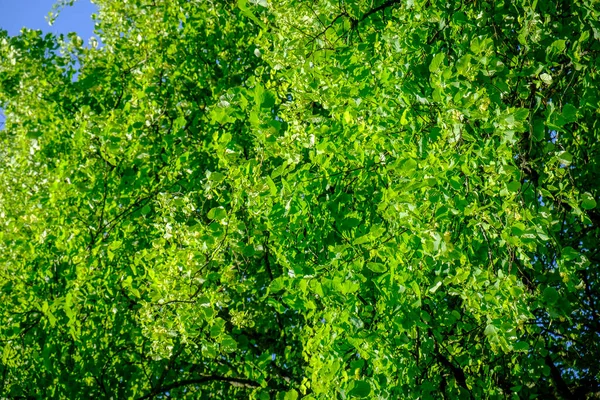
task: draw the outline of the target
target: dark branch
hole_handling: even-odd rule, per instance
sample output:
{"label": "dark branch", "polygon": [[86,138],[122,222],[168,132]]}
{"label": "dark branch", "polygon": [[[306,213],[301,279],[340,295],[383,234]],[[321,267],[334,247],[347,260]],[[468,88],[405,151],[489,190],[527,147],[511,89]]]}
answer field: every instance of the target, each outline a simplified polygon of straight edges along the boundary
{"label": "dark branch", "polygon": [[559,369],[554,363],[550,355],[545,356],[545,362],[550,369],[551,376],[556,386],[557,391],[563,398],[568,399],[575,399],[573,394],[564,380],[561,373]]}
{"label": "dark branch", "polygon": [[397,4],[401,4],[399,0],[388,0],[379,6],[372,9],[365,13],[357,22],[358,23],[362,22],[368,18],[372,15],[387,8]]}
{"label": "dark branch", "polygon": [[219,381],[228,383],[235,386],[250,388],[261,387],[257,382],[250,380],[241,378],[225,377],[211,375],[213,376],[207,376],[200,378],[183,380],[159,387],[155,389],[151,392],[137,399],[139,400],[150,399],[160,394],[180,387],[199,384],[203,384],[214,381]]}

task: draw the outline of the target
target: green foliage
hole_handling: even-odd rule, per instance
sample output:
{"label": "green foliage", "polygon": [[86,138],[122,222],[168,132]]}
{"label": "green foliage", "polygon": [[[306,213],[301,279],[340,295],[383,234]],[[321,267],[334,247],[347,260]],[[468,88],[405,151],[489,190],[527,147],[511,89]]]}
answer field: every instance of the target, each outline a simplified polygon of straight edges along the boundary
{"label": "green foliage", "polygon": [[6,398],[219,398],[290,399],[343,398],[583,398],[600,394],[600,291],[599,128],[600,8],[596,2],[493,2],[277,0],[268,1],[100,0],[96,29],[103,45],[84,45],[78,36],[56,37],[27,29],[14,38],[0,31],[0,104],[7,118],[0,143],[0,395]]}

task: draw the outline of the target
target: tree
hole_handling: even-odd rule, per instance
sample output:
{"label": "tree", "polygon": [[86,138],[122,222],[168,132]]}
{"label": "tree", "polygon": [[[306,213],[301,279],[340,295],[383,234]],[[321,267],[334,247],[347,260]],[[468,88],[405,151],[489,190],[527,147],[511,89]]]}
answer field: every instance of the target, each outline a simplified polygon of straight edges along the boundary
{"label": "tree", "polygon": [[0,392],[4,398],[467,398],[586,398],[600,395],[600,343],[599,276],[600,252],[598,87],[600,60],[600,8],[596,2],[496,2],[277,0],[267,1],[100,0],[96,29],[102,44],[85,46],[75,34],[60,38],[27,29],[14,38],[0,32],[0,105],[7,115],[0,150],[0,288]]}

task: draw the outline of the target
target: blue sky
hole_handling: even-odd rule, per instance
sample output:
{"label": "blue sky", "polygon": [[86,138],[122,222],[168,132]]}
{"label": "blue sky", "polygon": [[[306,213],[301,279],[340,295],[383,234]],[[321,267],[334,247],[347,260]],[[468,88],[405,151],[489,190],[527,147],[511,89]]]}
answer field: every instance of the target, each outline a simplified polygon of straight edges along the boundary
{"label": "blue sky", "polygon": [[71,32],[76,32],[86,43],[93,34],[94,23],[90,16],[97,11],[97,7],[88,0],[79,0],[71,7],[66,7],[61,13],[53,26],[49,26],[45,18],[52,9],[55,0],[0,0],[0,28],[8,31],[9,35],[17,35],[22,27],[34,29],[40,29],[46,33],[65,34]]}

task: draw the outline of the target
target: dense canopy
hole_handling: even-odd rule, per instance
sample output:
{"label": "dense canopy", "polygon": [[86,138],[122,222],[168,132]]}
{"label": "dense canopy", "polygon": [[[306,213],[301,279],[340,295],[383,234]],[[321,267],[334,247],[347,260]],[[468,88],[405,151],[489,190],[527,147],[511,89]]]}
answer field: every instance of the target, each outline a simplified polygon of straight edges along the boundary
{"label": "dense canopy", "polygon": [[257,399],[425,399],[582,398],[600,396],[600,192],[600,5],[597,1],[281,0],[97,0],[96,38],[85,44],[75,33],[61,38],[28,29],[13,38],[0,29],[0,105],[6,117],[0,140],[0,397],[52,399],[252,398]]}

